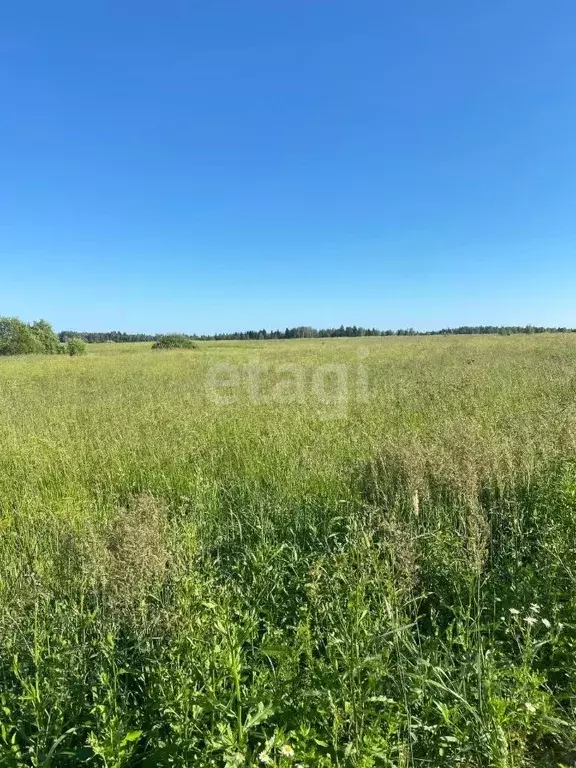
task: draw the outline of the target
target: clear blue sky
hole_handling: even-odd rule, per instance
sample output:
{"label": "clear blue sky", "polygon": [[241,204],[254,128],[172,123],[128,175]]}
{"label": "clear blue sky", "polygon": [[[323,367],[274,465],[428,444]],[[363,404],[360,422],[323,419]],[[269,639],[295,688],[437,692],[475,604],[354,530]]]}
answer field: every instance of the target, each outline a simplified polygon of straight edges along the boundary
{"label": "clear blue sky", "polygon": [[23,0],[3,3],[0,12],[0,313],[51,320],[57,329],[205,332],[302,324],[432,328],[446,325],[488,323],[576,324],[576,2],[570,0],[192,0]]}

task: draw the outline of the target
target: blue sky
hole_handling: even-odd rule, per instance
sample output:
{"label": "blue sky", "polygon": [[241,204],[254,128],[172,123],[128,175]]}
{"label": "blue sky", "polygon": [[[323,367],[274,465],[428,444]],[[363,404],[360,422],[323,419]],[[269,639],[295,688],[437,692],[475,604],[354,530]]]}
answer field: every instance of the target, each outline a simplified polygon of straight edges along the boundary
{"label": "blue sky", "polygon": [[405,0],[137,0],[19,0],[0,8],[0,314],[49,319],[59,329],[210,332],[245,328],[353,324],[430,329],[445,325],[528,323],[576,326],[576,4],[571,0]]}

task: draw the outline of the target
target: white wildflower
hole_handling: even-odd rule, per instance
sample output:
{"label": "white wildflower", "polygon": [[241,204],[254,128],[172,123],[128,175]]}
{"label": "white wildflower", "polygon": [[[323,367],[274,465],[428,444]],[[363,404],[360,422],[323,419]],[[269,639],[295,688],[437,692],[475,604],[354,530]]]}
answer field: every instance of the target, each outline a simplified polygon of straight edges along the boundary
{"label": "white wildflower", "polygon": [[525,707],[529,713],[533,714],[536,712],[536,708],[535,707],[532,703],[528,702],[525,702]]}
{"label": "white wildflower", "polygon": [[518,616],[520,613],[520,611],[514,608],[510,608],[509,610],[512,615],[514,616]]}
{"label": "white wildflower", "polygon": [[533,602],[530,606],[531,611],[535,613],[537,613],[540,611],[540,607],[538,604],[534,603]]}
{"label": "white wildflower", "polygon": [[271,759],[269,755],[266,751],[262,751],[259,755],[259,761],[264,764],[270,763]]}
{"label": "white wildflower", "polygon": [[548,629],[552,628],[551,627],[551,623],[548,619],[544,618],[541,619],[541,620],[544,626]]}
{"label": "white wildflower", "polygon": [[537,619],[532,616],[528,616],[523,620],[530,626],[532,626],[537,623]]}
{"label": "white wildflower", "polygon": [[284,744],[280,749],[280,755],[288,759],[292,759],[293,758],[295,753],[294,752],[293,748],[289,745],[288,744]]}

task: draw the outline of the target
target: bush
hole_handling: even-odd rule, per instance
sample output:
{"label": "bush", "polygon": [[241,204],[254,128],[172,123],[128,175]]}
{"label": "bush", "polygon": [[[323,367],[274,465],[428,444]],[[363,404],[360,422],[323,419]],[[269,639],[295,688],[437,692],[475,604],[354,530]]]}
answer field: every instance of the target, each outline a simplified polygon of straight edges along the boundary
{"label": "bush", "polygon": [[68,340],[66,344],[66,350],[69,355],[72,356],[84,355],[86,352],[86,345],[84,341],[79,337],[75,337]]}
{"label": "bush", "polygon": [[49,323],[44,320],[39,320],[30,325],[14,317],[0,317],[0,355],[47,354],[58,354],[62,348],[58,338]]}
{"label": "bush", "polygon": [[171,334],[160,337],[152,346],[152,349],[174,349],[178,348],[183,349],[192,349],[197,348],[197,344],[187,336],[179,334]]}

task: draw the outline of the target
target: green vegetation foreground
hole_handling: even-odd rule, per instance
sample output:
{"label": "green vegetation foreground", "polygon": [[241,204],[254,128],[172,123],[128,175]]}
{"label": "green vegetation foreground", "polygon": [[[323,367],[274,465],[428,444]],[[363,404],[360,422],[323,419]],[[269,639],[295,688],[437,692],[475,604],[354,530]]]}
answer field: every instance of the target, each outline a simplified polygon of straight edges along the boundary
{"label": "green vegetation foreground", "polygon": [[443,337],[200,343],[197,350],[151,351],[149,345],[92,345],[87,356],[31,356],[0,359],[0,765],[5,766],[346,766],[515,767],[573,765],[575,755],[576,607],[576,335],[516,337]]}

